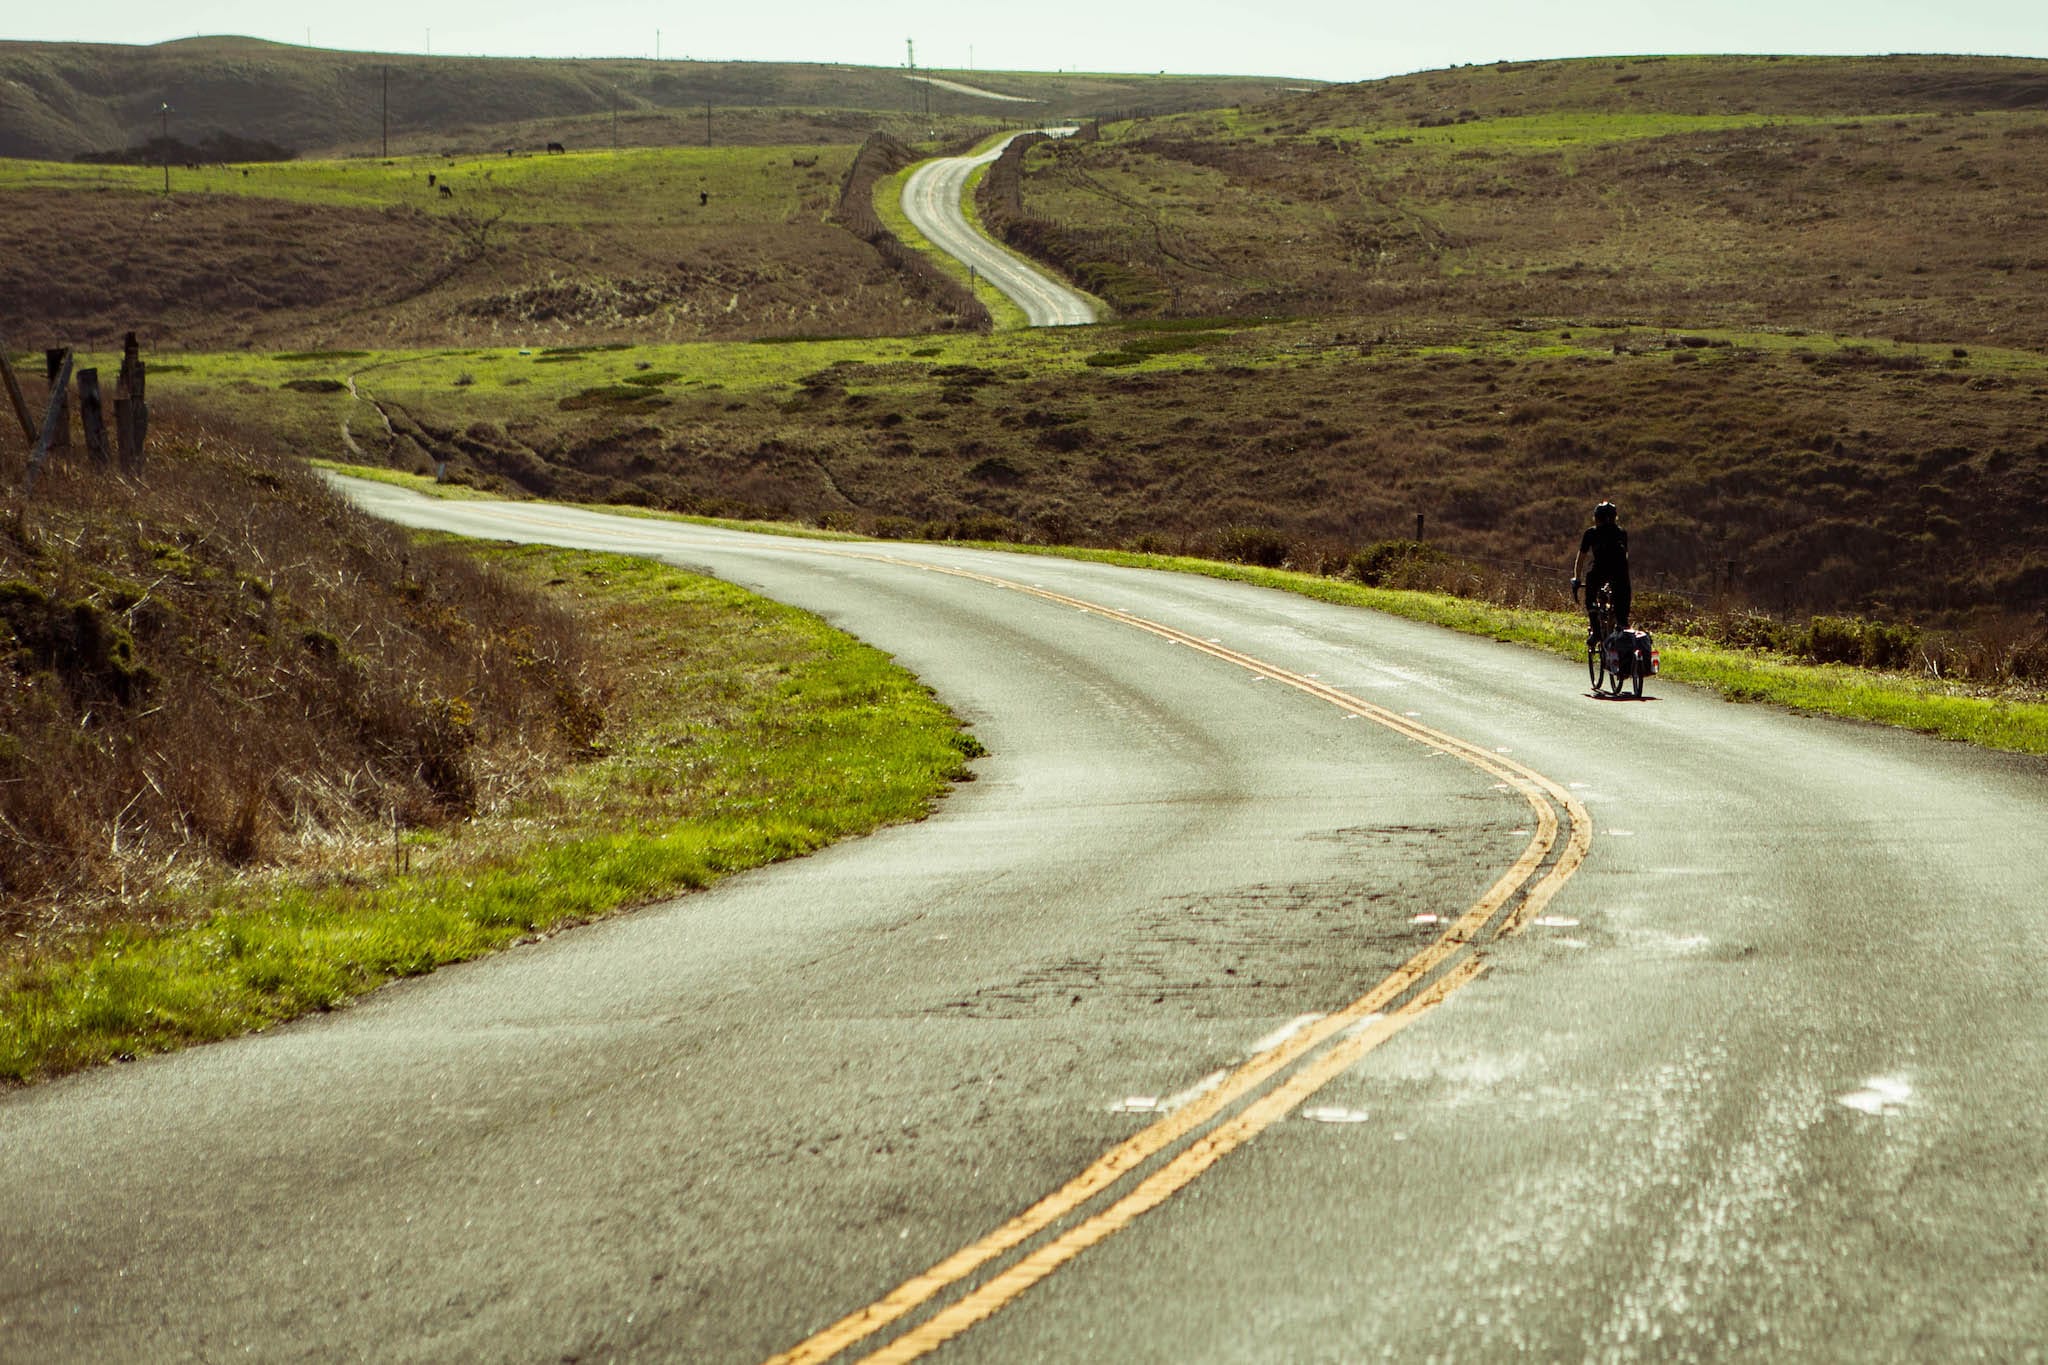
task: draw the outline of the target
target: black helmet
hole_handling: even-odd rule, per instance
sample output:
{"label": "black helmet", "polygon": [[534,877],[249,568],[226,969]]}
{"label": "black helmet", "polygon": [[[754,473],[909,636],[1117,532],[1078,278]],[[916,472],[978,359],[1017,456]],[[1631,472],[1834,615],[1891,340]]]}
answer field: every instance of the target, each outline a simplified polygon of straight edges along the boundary
{"label": "black helmet", "polygon": [[1618,509],[1614,503],[1602,500],[1594,509],[1594,519],[1597,524],[1607,524],[1615,522],[1618,516]]}

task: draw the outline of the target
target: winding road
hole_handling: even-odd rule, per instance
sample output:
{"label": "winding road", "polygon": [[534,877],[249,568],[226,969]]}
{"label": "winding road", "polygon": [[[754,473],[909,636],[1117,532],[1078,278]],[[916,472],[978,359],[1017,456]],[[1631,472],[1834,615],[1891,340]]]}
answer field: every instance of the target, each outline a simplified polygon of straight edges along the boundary
{"label": "winding road", "polygon": [[[1024,310],[1032,327],[1084,325],[1097,321],[1093,304],[1084,296],[1047,276],[1032,264],[983,235],[968,222],[960,205],[967,181],[975,169],[998,158],[1014,136],[975,156],[933,159],[920,165],[906,180],[901,198],[904,211],[918,231],[942,250],[968,265]],[[1071,134],[1072,128],[1037,130],[1056,136]]]}
{"label": "winding road", "polygon": [[252,1037],[0,1097],[0,1358],[193,1359],[959,1360],[2022,1359],[2038,1357],[2048,1316],[2048,770],[2041,762],[1722,702],[1670,685],[1644,703],[1589,701],[1578,664],[1373,614],[1202,578],[928,545],[802,542],[539,504],[445,502],[352,482],[351,496],[406,525],[660,555],[808,608],[894,653],[970,721],[992,752],[930,819],[379,993],[353,1008]]}

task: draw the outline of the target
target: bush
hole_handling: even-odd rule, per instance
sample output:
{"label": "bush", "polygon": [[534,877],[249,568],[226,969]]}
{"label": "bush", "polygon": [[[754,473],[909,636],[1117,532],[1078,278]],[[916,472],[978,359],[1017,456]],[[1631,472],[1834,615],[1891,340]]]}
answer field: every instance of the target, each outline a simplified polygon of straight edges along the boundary
{"label": "bush", "polygon": [[1787,641],[1788,627],[1770,616],[1758,612],[1739,610],[1716,619],[1708,629],[1709,638],[1735,648],[1795,652],[1800,648],[1798,641]]}
{"label": "bush", "polygon": [[1376,542],[1363,548],[1351,557],[1348,566],[1350,573],[1366,586],[1386,586],[1412,568],[1441,564],[1447,557],[1441,549],[1422,541],[1394,539]]}
{"label": "bush", "polygon": [[1859,618],[1816,616],[1811,622],[1800,641],[1798,652],[1815,662],[1852,664],[1878,668],[1909,668],[1918,658],[1921,640],[1919,631],[1914,626],[1865,621]]}
{"label": "bush", "polygon": [[1638,628],[1663,632],[1696,632],[1702,624],[1698,610],[1689,599],[1673,593],[1645,590],[1633,595],[1631,610],[1631,623]]}
{"label": "bush", "polygon": [[1287,562],[1291,546],[1288,538],[1271,528],[1256,526],[1231,526],[1218,533],[1217,554],[1221,559],[1260,567],[1277,568]]}

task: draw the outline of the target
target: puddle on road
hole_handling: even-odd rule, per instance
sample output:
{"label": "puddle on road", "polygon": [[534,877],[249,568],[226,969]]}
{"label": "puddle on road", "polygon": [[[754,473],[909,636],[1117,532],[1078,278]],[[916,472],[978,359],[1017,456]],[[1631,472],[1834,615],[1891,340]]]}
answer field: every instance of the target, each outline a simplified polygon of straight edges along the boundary
{"label": "puddle on road", "polygon": [[1367,1122],[1371,1116],[1367,1111],[1332,1105],[1318,1105],[1300,1111],[1300,1117],[1307,1121],[1330,1124],[1354,1124]]}
{"label": "puddle on road", "polygon": [[1697,933],[1681,934],[1652,929],[1626,930],[1626,938],[1640,948],[1652,953],[1689,956],[1704,952],[1712,946],[1712,940],[1706,935]]}
{"label": "puddle on road", "polygon": [[1306,1013],[1295,1018],[1253,1044],[1250,1055],[1255,1056],[1262,1054],[1288,1041],[1308,1026],[1326,1017],[1323,1013]]}
{"label": "puddle on road", "polygon": [[1131,1096],[1117,1102],[1111,1106],[1111,1112],[1118,1114],[1154,1114],[1160,1112],[1160,1098],[1155,1096]]}
{"label": "puddle on road", "polygon": [[1836,1097],[1839,1104],[1865,1114],[1882,1117],[1901,1113],[1914,1100],[1914,1092],[1909,1082],[1900,1076],[1870,1077],[1861,1088]]}
{"label": "puddle on road", "polygon": [[1568,928],[1579,927],[1580,921],[1575,918],[1553,916],[1540,916],[1530,922],[1534,927],[1555,928]]}

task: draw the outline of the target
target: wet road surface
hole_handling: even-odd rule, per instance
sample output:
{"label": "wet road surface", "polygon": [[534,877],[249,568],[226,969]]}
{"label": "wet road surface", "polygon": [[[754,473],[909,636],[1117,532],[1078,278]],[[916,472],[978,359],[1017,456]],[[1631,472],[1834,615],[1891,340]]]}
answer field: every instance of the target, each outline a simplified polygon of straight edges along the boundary
{"label": "wet road surface", "polygon": [[[444,503],[357,485],[387,516],[470,533],[657,553],[808,608],[893,652],[966,717],[993,752],[931,819],[382,993],[341,1014],[0,1098],[0,1358],[768,1359],[854,1318],[816,1349],[881,1358],[1219,1360],[2039,1357],[2048,1310],[2047,768],[2040,762],[1726,703],[1658,684],[1654,703],[1592,703],[1576,663],[1236,584],[938,547],[778,540],[531,505]],[[1066,1190],[1072,1204],[956,1276],[962,1254]],[[1075,1180],[1204,1105],[1214,1111],[1084,1191]],[[1464,940],[1449,932],[1541,845],[1526,879]],[[1433,951],[1428,974],[1347,1020],[1342,1014]],[[1315,1051],[1243,1080],[1320,1029]],[[1298,1098],[1281,1095],[1322,1058],[1328,1075]]]}

